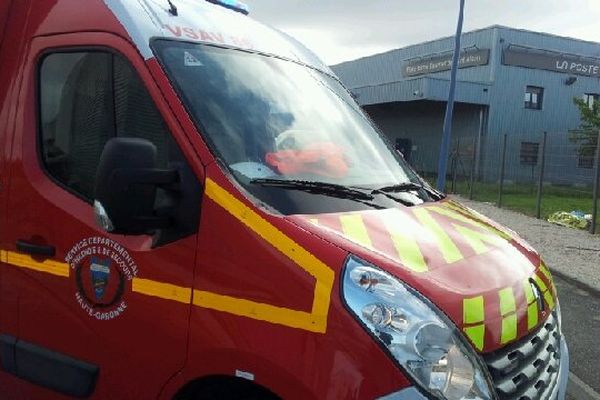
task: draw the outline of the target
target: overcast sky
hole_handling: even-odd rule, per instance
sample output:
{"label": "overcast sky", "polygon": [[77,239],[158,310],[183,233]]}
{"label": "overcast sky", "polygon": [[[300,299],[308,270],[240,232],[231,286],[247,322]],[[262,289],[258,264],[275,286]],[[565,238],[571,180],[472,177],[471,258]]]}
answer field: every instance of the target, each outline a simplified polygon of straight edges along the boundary
{"label": "overcast sky", "polygon": [[[454,34],[456,27],[459,0],[248,0],[244,0],[250,7],[252,17],[282,30],[294,36],[314,51],[328,64],[332,64]],[[573,37],[600,42],[600,0],[466,0],[464,32],[497,24]]]}

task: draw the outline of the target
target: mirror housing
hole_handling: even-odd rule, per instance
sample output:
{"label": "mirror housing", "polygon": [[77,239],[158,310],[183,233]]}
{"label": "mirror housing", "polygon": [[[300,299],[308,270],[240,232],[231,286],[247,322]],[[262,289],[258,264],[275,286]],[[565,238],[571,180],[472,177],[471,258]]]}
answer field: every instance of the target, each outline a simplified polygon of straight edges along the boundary
{"label": "mirror housing", "polygon": [[101,156],[96,176],[94,210],[97,221],[100,227],[111,233],[135,235],[148,234],[160,229],[167,229],[174,223],[169,215],[159,215],[155,208],[157,189],[177,190],[180,175],[176,169],[156,169],[156,147],[149,141],[144,139],[119,137],[111,139],[107,142]]}

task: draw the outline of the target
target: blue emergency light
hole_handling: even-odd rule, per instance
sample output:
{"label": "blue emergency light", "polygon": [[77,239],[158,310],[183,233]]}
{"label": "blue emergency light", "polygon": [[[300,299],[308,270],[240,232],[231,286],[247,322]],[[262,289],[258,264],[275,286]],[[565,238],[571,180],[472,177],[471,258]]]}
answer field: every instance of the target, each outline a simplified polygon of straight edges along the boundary
{"label": "blue emergency light", "polygon": [[249,15],[249,7],[245,4],[239,1],[235,0],[207,0],[207,1],[217,5],[223,6],[224,7],[241,13],[245,15]]}

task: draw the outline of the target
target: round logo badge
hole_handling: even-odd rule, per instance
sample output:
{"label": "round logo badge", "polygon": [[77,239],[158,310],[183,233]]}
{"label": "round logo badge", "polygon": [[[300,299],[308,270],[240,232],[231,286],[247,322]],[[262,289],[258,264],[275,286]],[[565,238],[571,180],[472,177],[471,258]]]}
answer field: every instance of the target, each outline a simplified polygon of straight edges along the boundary
{"label": "round logo badge", "polygon": [[65,260],[70,266],[74,273],[76,289],[75,299],[84,311],[91,317],[102,321],[111,320],[120,316],[128,307],[124,294],[127,282],[132,280],[138,274],[138,268],[135,262],[124,247],[111,239],[100,237],[89,237],[78,242],[67,254]]}

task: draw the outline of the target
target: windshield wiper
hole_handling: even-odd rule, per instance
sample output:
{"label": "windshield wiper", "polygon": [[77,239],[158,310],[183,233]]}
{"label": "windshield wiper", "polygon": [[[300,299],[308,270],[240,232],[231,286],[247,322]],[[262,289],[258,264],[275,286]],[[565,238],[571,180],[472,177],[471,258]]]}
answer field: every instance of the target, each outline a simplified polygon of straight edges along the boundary
{"label": "windshield wiper", "polygon": [[262,179],[252,179],[249,183],[288,189],[305,191],[310,193],[327,195],[342,198],[356,200],[365,200],[367,201],[375,199],[373,195],[367,192],[342,185],[324,182],[314,181],[292,180],[260,178]]}
{"label": "windshield wiper", "polygon": [[395,193],[415,191],[420,190],[424,188],[424,186],[418,183],[412,182],[406,182],[402,183],[383,187],[372,190],[371,193]]}

